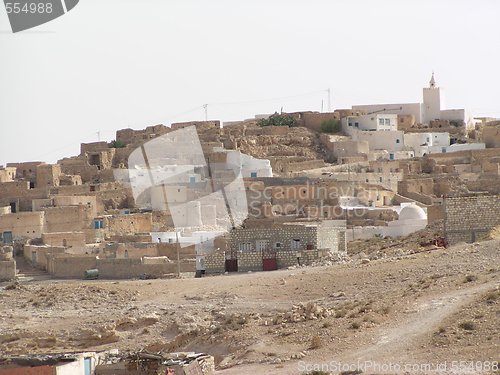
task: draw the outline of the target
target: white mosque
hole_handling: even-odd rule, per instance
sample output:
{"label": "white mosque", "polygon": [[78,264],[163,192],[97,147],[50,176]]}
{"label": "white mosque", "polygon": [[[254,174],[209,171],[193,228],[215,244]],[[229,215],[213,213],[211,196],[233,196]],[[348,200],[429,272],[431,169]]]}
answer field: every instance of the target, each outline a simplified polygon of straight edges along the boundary
{"label": "white mosque", "polygon": [[468,126],[472,126],[472,117],[468,115],[465,109],[446,109],[444,97],[444,89],[437,86],[433,72],[428,87],[423,88],[423,103],[407,103],[385,104],[359,105],[352,106],[352,111],[362,111],[369,114],[374,113],[381,113],[405,115],[409,115],[414,116],[416,123],[429,124],[430,121],[437,120],[447,120],[457,122],[463,122]]}

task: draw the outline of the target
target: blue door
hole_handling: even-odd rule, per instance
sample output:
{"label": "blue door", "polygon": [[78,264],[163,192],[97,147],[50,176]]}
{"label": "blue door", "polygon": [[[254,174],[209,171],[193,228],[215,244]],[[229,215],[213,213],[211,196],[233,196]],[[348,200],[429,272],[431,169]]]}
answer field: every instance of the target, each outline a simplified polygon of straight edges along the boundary
{"label": "blue door", "polygon": [[92,375],[91,372],[91,358],[85,358],[84,361],[84,375]]}
{"label": "blue door", "polygon": [[13,242],[13,238],[12,233],[11,231],[5,231],[7,232],[3,232],[3,241],[5,244],[9,244]]}
{"label": "blue door", "polygon": [[257,172],[251,172],[251,176],[250,177],[252,178],[256,178],[257,176]]}

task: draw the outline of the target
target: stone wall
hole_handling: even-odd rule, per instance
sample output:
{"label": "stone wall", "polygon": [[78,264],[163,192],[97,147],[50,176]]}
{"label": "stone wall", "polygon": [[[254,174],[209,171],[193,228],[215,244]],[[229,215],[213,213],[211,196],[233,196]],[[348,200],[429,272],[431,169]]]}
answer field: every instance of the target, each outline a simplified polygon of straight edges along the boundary
{"label": "stone wall", "polygon": [[159,256],[157,247],[157,243],[141,243],[134,242],[130,243],[119,243],[107,244],[104,251],[110,255],[116,258],[141,258],[145,256],[148,257],[155,257]]}
{"label": "stone wall", "polygon": [[58,232],[62,232],[81,231],[90,228],[93,217],[94,208],[81,205],[79,206],[65,206],[44,208],[45,216],[45,232],[49,233]]}
{"label": "stone wall", "polygon": [[256,251],[252,252],[244,252],[238,253],[238,272],[246,272],[250,271],[254,272],[263,270],[263,266],[262,253],[261,251]]}
{"label": "stone wall", "polygon": [[487,148],[500,148],[500,125],[495,125],[497,126],[487,126],[483,128],[482,133],[482,139],[484,143],[485,143]]}
{"label": "stone wall", "polygon": [[132,235],[138,233],[148,233],[152,231],[152,213],[138,213],[136,214],[129,214],[113,216],[108,216],[104,217],[105,225],[106,234],[110,236],[119,234],[120,235]]}
{"label": "stone wall", "polygon": [[49,266],[48,267],[49,259],[50,255],[59,254],[64,254],[66,248],[61,246],[49,246],[45,245],[41,246],[25,244],[27,245],[24,245],[23,254],[26,260],[31,263],[33,267],[41,268],[42,269],[47,270]]}
{"label": "stone wall", "polygon": [[269,249],[290,250],[294,239],[299,239],[300,243],[295,250],[302,250],[308,248],[317,248],[318,243],[317,226],[293,225],[284,225],[281,227],[249,228],[238,228],[230,232],[230,246],[232,251],[240,251],[240,245],[250,250],[256,250],[256,241],[267,240]]}
{"label": "stone wall", "polygon": [[47,265],[47,271],[52,275],[59,278],[83,278],[85,270],[94,269],[97,267],[97,261],[96,256],[70,256],[66,254],[51,254],[47,256],[48,260]]}
{"label": "stone wall", "polygon": [[8,261],[0,261],[0,281],[13,280],[16,276],[16,263],[13,259]]}
{"label": "stone wall", "polygon": [[205,271],[207,274],[224,273],[225,271],[225,254],[222,252],[216,252],[218,253],[213,253],[206,256],[205,259]]}
{"label": "stone wall", "polygon": [[44,244],[52,246],[63,246],[67,247],[80,246],[84,246],[86,242],[84,232],[66,232],[44,233],[42,235],[42,240]]}
{"label": "stone wall", "polygon": [[[95,256],[73,256],[66,254],[62,255],[48,255],[48,272],[54,276],[60,278],[83,278],[85,271],[89,269],[99,269],[99,278],[108,279],[119,279],[138,278],[144,275],[156,277],[177,273],[178,266],[176,262],[166,262],[144,263],[142,259],[134,258],[125,259],[109,258],[100,259]],[[181,273],[191,273],[194,275],[196,268],[196,264],[194,260],[186,260],[181,261],[180,268]]]}
{"label": "stone wall", "polygon": [[0,233],[7,232],[12,232],[13,240],[40,238],[44,227],[44,212],[22,212],[3,215],[0,216]]}
{"label": "stone wall", "polygon": [[487,233],[494,227],[500,225],[500,195],[478,195],[474,196],[468,196],[447,198],[444,200],[445,220],[445,234],[448,240],[451,244],[463,241],[468,242],[474,242],[486,237]]}
{"label": "stone wall", "polygon": [[[311,250],[291,251],[276,251],[275,253],[278,269],[301,265],[309,265],[321,259],[327,252],[320,250]],[[253,251],[249,252],[235,252],[238,265],[238,272],[256,272],[263,271],[263,257],[261,251]],[[210,274],[225,273],[225,264],[226,256],[230,255],[223,252],[211,253],[205,257],[205,273]]]}
{"label": "stone wall", "polygon": [[56,164],[57,165],[46,164],[42,164],[37,166],[36,173],[36,186],[38,187],[55,186],[59,186],[59,178],[61,174],[61,166]]}

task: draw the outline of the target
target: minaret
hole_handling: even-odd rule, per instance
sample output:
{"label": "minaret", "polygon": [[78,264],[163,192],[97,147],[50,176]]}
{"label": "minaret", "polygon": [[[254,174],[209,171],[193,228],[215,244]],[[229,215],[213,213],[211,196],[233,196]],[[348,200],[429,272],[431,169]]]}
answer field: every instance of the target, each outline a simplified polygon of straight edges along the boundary
{"label": "minaret", "polygon": [[444,109],[443,96],[442,88],[437,87],[433,71],[431,78],[429,82],[429,87],[423,89],[423,104],[422,108],[423,112],[423,123],[426,124],[433,120],[439,120],[441,116],[441,110]]}
{"label": "minaret", "polygon": [[429,84],[429,88],[434,88],[436,83],[435,84],[434,72],[432,72],[432,76],[430,81]]}

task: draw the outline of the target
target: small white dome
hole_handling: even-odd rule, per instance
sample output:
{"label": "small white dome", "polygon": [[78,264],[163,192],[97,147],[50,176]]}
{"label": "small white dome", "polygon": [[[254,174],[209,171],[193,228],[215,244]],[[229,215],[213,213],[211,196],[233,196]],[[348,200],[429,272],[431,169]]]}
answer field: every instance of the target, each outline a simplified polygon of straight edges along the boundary
{"label": "small white dome", "polygon": [[427,215],[423,208],[420,207],[416,205],[410,205],[405,207],[401,210],[401,211],[399,215],[399,220],[425,220],[427,219]]}

